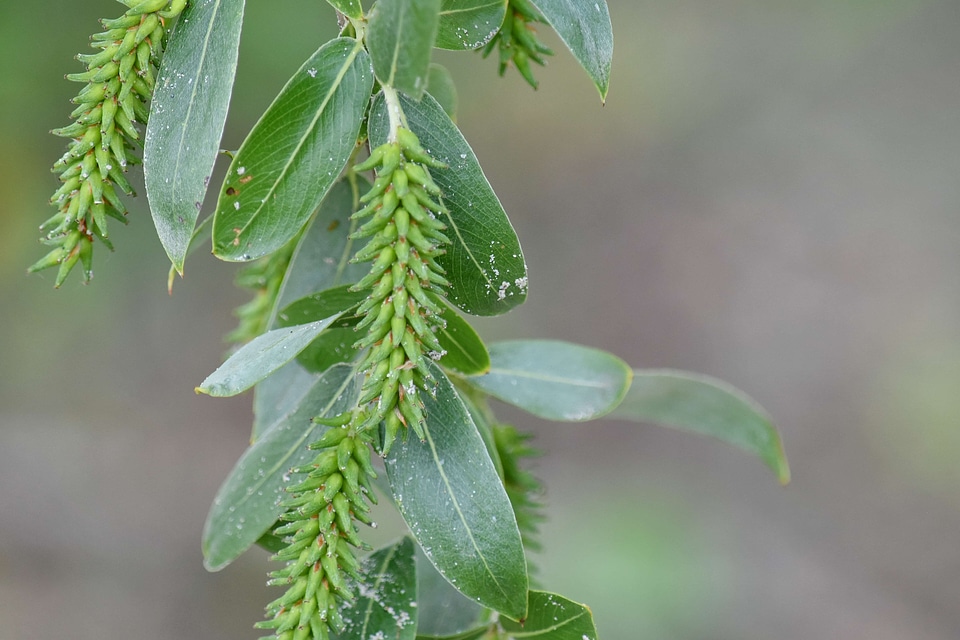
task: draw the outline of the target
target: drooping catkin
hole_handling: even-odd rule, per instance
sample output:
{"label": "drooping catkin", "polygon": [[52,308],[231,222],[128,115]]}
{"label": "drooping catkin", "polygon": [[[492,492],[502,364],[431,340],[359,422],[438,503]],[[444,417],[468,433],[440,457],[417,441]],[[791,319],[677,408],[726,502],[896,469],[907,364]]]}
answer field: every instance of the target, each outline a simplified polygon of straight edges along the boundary
{"label": "drooping catkin", "polygon": [[71,139],[67,151],[53,167],[53,172],[59,174],[61,185],[50,200],[59,211],[41,225],[41,242],[54,248],[29,268],[30,273],[59,266],[54,285],[58,288],[78,262],[82,265],[85,282],[92,278],[92,251],[95,237],[111,250],[106,218],[111,217],[125,223],[127,211],[117,191],[133,196],[133,190],[125,175],[128,165],[138,162],[137,151],[140,141],[138,126],[146,122],[160,59],[165,43],[167,23],[183,10],[187,0],[122,0],[128,9],[121,18],[100,20],[104,31],[91,36],[91,47],[97,52],[76,57],[88,67],[85,72],[66,75],[67,79],[85,84],[73,101],[77,106],[71,115],[74,123],[51,133]]}
{"label": "drooping catkin", "polygon": [[380,452],[386,456],[402,427],[410,427],[422,440],[425,417],[421,392],[431,392],[432,373],[427,365],[428,359],[441,357],[443,350],[435,331],[443,325],[440,303],[436,295],[449,285],[437,260],[450,240],[443,233],[446,227],[436,216],[447,211],[441,201],[441,192],[428,169],[444,167],[423,149],[413,131],[400,127],[395,141],[386,143],[375,149],[368,160],[356,166],[356,170],[376,169],[376,179],[370,191],[360,199],[366,206],[353,216],[362,223],[352,237],[369,240],[356,254],[353,261],[372,261],[371,270],[352,289],[370,293],[358,310],[361,320],[356,327],[366,333],[355,346],[367,350],[360,365],[365,374],[359,405],[370,407],[361,430],[383,423],[384,431]]}
{"label": "drooping catkin", "polygon": [[484,59],[496,48],[499,53],[499,75],[503,76],[511,62],[530,86],[535,89],[539,86],[530,66],[531,61],[541,66],[546,64],[544,56],[553,55],[553,51],[539,40],[531,23],[547,23],[541,13],[527,0],[509,0],[504,20],[500,28],[482,51]]}

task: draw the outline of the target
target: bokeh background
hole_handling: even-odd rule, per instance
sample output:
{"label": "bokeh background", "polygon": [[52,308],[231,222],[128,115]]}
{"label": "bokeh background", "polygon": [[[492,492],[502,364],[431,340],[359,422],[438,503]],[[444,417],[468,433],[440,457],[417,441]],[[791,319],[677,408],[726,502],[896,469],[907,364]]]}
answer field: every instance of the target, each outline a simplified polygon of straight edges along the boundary
{"label": "bokeh background", "polygon": [[[470,54],[440,55],[461,82],[461,125],[517,228],[529,262],[531,295],[523,309],[479,325],[487,339],[540,336],[579,342],[618,352],[635,366],[684,368],[722,377],[753,395],[777,418],[793,469],[793,483],[782,489],[760,461],[703,437],[616,421],[558,426],[504,410],[503,415],[536,433],[550,506],[540,563],[542,584],[593,607],[602,637],[682,640],[850,638],[944,640],[960,637],[960,91],[960,3],[950,0],[609,0],[617,39],[611,91],[606,107],[560,42],[534,93],[514,74],[497,80],[495,63]],[[204,573],[198,544],[205,513],[220,482],[245,447],[251,422],[250,397],[214,401],[191,391],[221,361],[233,307],[247,298],[232,286],[234,267],[197,255],[170,297],[164,292],[167,266],[141,197],[134,203],[129,227],[113,226],[116,253],[97,250],[95,281],[84,288],[76,277],[54,292],[52,272],[26,277],[25,268],[42,254],[35,228],[53,212],[46,202],[56,183],[47,170],[65,146],[46,131],[64,124],[76,86],[63,80],[100,16],[114,16],[120,6],[108,0],[0,2],[0,385],[0,637],[21,640],[133,637],[145,640],[257,638],[252,626],[266,601],[266,554],[256,549],[219,574]],[[321,0],[250,1],[225,146],[233,149],[300,62],[333,33],[332,10]]]}

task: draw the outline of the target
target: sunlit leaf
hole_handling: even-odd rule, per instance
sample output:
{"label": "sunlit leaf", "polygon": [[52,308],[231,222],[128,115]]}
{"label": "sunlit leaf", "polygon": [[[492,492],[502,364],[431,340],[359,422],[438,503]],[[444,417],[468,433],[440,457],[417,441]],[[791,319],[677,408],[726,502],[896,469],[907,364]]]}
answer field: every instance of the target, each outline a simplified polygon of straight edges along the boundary
{"label": "sunlit leaf", "polygon": [[345,15],[355,19],[359,19],[362,17],[363,13],[360,0],[327,0],[332,6]]}
{"label": "sunlit leaf", "polygon": [[339,318],[338,314],[326,319],[294,327],[277,329],[264,333],[243,346],[232,355],[197,388],[198,392],[217,397],[227,397],[236,395],[250,388],[294,358],[320,334]]}
{"label": "sunlit leaf", "polygon": [[252,260],[279,249],[298,233],[338,178],[354,149],[373,82],[369,58],[358,41],[348,38],[338,38],[327,43],[311,56],[288,82],[249,134],[232,161],[220,193],[213,225],[214,253],[222,259],[236,261]]}

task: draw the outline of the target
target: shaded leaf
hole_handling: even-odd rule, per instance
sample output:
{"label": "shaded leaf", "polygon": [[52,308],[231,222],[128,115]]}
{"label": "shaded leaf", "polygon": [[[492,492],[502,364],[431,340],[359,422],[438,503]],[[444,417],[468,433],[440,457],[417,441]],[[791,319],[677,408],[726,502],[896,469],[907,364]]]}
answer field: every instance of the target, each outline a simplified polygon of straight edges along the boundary
{"label": "shaded leaf", "polygon": [[529,0],[538,8],[591,78],[599,91],[602,100],[606,100],[608,90],[613,51],[613,32],[606,0]]}
{"label": "shaded leaf", "polygon": [[255,259],[279,249],[298,233],[340,175],[354,149],[373,82],[369,59],[358,40],[339,38],[327,43],[311,56],[288,82],[249,134],[232,161],[220,193],[213,225],[214,254],[225,260],[242,261]]}
{"label": "shaded leaf", "polygon": [[759,456],[777,475],[781,483],[786,484],[790,478],[790,471],[779,434],[767,412],[749,397],[735,388],[717,379],[702,375],[670,370],[635,370],[632,384],[624,400],[606,417],[655,423],[712,436]]}
{"label": "shaded leaf", "polygon": [[472,50],[483,46],[493,37],[503,22],[507,7],[507,0],[442,0],[436,46],[441,49],[460,50]]}
{"label": "shaded leaf", "polygon": [[[526,300],[527,284],[526,267],[518,238],[497,197],[483,173],[473,152],[455,125],[432,96],[427,95],[419,102],[401,97],[402,106],[411,129],[417,134],[424,148],[440,161],[448,165],[446,169],[431,169],[431,174],[443,193],[443,201],[451,213],[441,217],[448,227],[445,233],[453,241],[438,261],[446,271],[446,277],[451,283],[448,299],[458,308],[470,314],[485,316],[503,314]],[[389,119],[382,93],[375,101],[370,113],[369,128],[371,143],[376,146],[385,142],[389,131]]]}
{"label": "shaded leaf", "polygon": [[456,87],[450,72],[443,66],[435,63],[431,63],[429,70],[427,90],[430,94],[440,105],[453,122],[457,121],[458,102],[458,95]]}
{"label": "shaded leaf", "polygon": [[267,429],[261,438],[252,444],[238,461],[220,488],[208,515],[203,534],[202,548],[207,569],[213,571],[223,568],[269,532],[283,510],[278,504],[291,480],[288,469],[308,463],[317,453],[308,450],[306,445],[316,440],[328,428],[310,421],[316,416],[331,416],[349,410],[355,401],[358,390],[356,377],[351,367],[340,366],[330,370],[316,381],[298,406]]}
{"label": "shaded leaf", "polygon": [[473,421],[452,385],[440,369],[432,365],[437,384],[435,397],[424,394],[426,414],[425,441],[420,443],[413,436],[394,446],[386,460],[386,467],[395,503],[427,557],[446,579],[462,593],[485,606],[518,618],[525,616],[528,579],[520,535],[510,502]]}
{"label": "shaded leaf", "polygon": [[440,8],[440,0],[378,0],[371,13],[365,39],[377,78],[384,84],[395,88],[416,99],[421,97],[426,88],[431,55],[436,37]]}
{"label": "shaded leaf", "polygon": [[445,352],[438,362],[444,367],[467,375],[484,373],[490,369],[490,357],[482,340],[470,324],[455,311],[444,303],[441,317],[445,323],[444,327],[436,331],[437,338]]}
{"label": "shaded leaf", "polygon": [[420,616],[417,631],[419,636],[453,636],[476,627],[485,609],[475,601],[464,596],[443,577],[426,557],[421,549],[417,546],[416,559],[418,582],[418,605]]}
{"label": "shaded leaf", "polygon": [[[349,219],[360,193],[369,189],[369,182],[357,176],[356,187],[347,179],[337,182],[323,201],[301,238],[289,265],[274,306],[270,327],[276,328],[276,317],[280,310],[296,300],[312,292],[359,280],[369,270],[369,265],[348,263],[354,251],[353,242],[348,237],[354,223]],[[314,376],[296,362],[290,362],[256,386],[254,394],[254,419],[252,439],[256,440],[267,427],[297,404],[313,383]]]}
{"label": "shaded leaf", "polygon": [[237,65],[238,48],[244,9],[244,0],[199,0],[188,3],[177,22],[164,55],[153,98],[144,141],[144,178],[147,196],[159,238],[175,269],[181,273],[198,215],[208,187],[224,127]]}
{"label": "shaded leaf", "polygon": [[319,373],[338,363],[345,363],[353,361],[359,351],[354,346],[359,336],[352,327],[333,327],[323,333],[299,354],[295,363],[312,373]]}
{"label": "shaded leaf", "polygon": [[286,306],[277,316],[278,326],[287,327],[313,322],[347,310],[357,306],[369,295],[366,291],[356,292],[350,290],[351,285],[346,284],[308,295]]}
{"label": "shaded leaf", "polygon": [[359,594],[357,600],[347,609],[342,612],[346,628],[342,633],[332,633],[331,638],[343,640],[366,640],[371,638],[405,640],[415,640],[419,612],[417,588],[417,576],[414,555],[415,546],[409,537],[405,537],[396,543],[375,552],[361,560],[361,584],[353,591]]}
{"label": "shaded leaf", "polygon": [[606,352],[566,342],[542,340],[500,342],[489,346],[491,366],[487,374],[468,378],[472,384],[494,397],[546,419],[560,421],[584,421],[597,418],[609,412],[621,402],[629,388],[632,372],[622,360]]}
{"label": "shaded leaf", "polygon": [[552,593],[537,591],[530,591],[528,616],[522,624],[507,618],[501,618],[500,624],[510,637],[518,640],[525,638],[544,640],[597,640],[597,634],[591,611],[588,607]]}
{"label": "shaded leaf", "polygon": [[339,318],[338,314],[322,320],[290,328],[284,328],[268,331],[243,346],[233,354],[197,388],[197,392],[217,397],[227,397],[236,395],[250,388],[293,359],[319,335]]}

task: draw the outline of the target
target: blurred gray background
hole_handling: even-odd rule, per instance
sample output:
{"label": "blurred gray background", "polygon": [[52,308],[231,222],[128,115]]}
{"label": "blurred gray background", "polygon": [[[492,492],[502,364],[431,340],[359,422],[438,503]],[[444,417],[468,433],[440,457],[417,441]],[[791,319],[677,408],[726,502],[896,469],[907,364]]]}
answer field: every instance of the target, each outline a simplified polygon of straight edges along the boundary
{"label": "blurred gray background", "polygon": [[[784,489],[758,460],[702,437],[617,421],[556,426],[504,409],[503,416],[536,433],[550,508],[540,563],[544,586],[591,605],[602,637],[683,640],[850,638],[944,640],[960,637],[960,225],[960,4],[953,0],[609,0],[617,39],[611,91],[606,106],[560,42],[534,93],[514,73],[497,80],[495,63],[474,54],[438,55],[460,81],[462,126],[518,230],[530,269],[530,301],[508,316],[478,323],[487,339],[539,336],[574,341],[618,352],[635,366],[684,368],[719,376],[750,393],[778,419],[795,480]],[[142,198],[133,203],[129,227],[112,226],[117,253],[97,250],[95,281],[84,288],[76,277],[54,292],[52,272],[26,277],[24,269],[41,255],[35,228],[53,212],[46,202],[57,183],[47,170],[65,146],[46,131],[65,124],[77,86],[64,80],[100,16],[114,16],[123,8],[109,1],[0,2],[0,296],[0,637],[21,640],[121,637],[156,640],[257,638],[253,625],[268,599],[266,554],[256,549],[219,574],[204,573],[198,544],[205,513],[219,484],[245,447],[251,422],[250,396],[225,401],[195,396],[192,388],[221,362],[233,307],[247,298],[231,284],[235,268],[199,254],[170,298],[165,291],[167,265]],[[332,10],[321,0],[250,1],[225,148],[235,148],[291,72],[333,32]]]}

